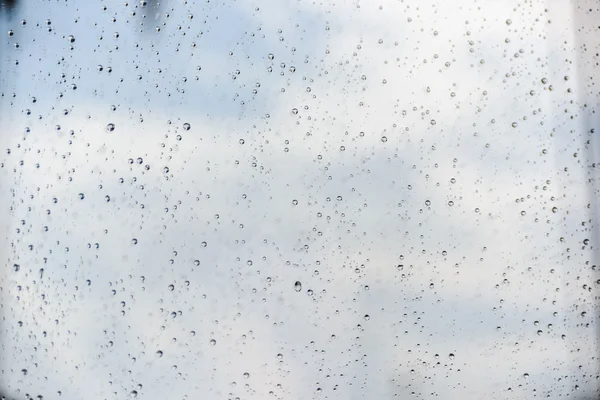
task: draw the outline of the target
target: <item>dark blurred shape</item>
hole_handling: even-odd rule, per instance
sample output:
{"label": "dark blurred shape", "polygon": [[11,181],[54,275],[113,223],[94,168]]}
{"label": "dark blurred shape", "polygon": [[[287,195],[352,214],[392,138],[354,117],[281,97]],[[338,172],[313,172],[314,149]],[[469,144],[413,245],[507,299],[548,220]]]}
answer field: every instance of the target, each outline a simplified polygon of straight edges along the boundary
{"label": "dark blurred shape", "polygon": [[143,20],[142,30],[145,32],[153,31],[159,24],[156,17],[161,14],[165,4],[169,0],[139,0],[138,6],[141,12],[140,13]]}
{"label": "dark blurred shape", "polygon": [[0,14],[6,14],[10,16],[12,15],[17,8],[19,1],[20,0],[0,0]]}

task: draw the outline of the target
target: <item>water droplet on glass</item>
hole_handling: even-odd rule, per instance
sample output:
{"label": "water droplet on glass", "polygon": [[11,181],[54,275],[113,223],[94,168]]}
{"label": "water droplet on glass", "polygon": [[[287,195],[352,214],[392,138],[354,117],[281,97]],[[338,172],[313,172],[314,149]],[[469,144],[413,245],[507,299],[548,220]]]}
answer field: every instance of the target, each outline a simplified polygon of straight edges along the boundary
{"label": "water droplet on glass", "polygon": [[300,292],[302,289],[302,285],[300,281],[296,281],[294,285],[294,288],[296,292]]}

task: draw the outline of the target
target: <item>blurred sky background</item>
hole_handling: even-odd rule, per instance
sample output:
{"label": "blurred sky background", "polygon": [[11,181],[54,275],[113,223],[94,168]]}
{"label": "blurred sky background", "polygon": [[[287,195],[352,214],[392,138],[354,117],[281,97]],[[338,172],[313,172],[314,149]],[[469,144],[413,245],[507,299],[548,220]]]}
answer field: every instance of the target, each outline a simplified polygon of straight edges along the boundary
{"label": "blurred sky background", "polygon": [[597,398],[599,392],[597,230],[597,138],[598,2],[589,1],[222,1],[20,1],[5,5],[0,20],[0,184],[2,272],[0,276],[0,386],[8,398],[97,398],[358,399],[363,398],[468,399]]}

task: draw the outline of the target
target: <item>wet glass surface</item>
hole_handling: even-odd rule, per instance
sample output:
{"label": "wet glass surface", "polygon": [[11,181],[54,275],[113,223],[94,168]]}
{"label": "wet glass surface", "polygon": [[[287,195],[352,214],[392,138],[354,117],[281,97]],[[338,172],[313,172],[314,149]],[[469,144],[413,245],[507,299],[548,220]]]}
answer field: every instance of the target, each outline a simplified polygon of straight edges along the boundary
{"label": "wet glass surface", "polygon": [[600,394],[598,232],[598,67],[600,47],[600,7],[594,1],[220,1],[3,1],[0,17],[0,351],[0,390],[7,399],[110,399],[114,398],[223,399],[596,399]]}

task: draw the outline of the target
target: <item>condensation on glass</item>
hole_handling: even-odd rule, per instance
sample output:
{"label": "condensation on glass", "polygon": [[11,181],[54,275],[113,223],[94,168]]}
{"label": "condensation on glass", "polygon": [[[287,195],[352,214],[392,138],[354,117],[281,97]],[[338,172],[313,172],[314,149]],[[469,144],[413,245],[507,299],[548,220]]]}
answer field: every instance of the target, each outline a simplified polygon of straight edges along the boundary
{"label": "condensation on glass", "polygon": [[598,233],[600,9],[596,1],[485,0],[277,1],[3,0],[0,23],[0,390],[7,399],[119,399],[123,398],[216,399],[597,399],[600,394]]}

